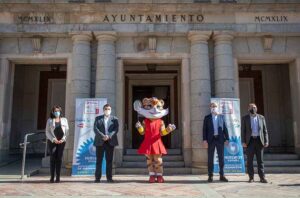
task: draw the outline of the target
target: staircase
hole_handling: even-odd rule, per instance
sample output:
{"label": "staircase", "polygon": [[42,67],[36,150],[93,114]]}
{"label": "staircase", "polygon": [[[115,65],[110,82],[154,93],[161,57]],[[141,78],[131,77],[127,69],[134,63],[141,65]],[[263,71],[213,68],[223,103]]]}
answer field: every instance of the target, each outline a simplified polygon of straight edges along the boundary
{"label": "staircase", "polygon": [[[264,161],[265,169],[266,173],[300,173],[300,159],[298,155],[296,154],[266,154],[268,153],[264,154]],[[254,158],[254,167],[258,166],[257,165],[257,164]],[[245,162],[246,165],[246,160]],[[246,155],[245,158],[246,159]]]}
{"label": "staircase", "polygon": [[[116,174],[147,174],[148,172],[146,162],[146,157],[142,155],[138,155],[136,149],[127,149],[123,158],[122,166],[118,168],[116,168]],[[191,174],[191,168],[185,167],[184,160],[180,149],[168,149],[167,152],[168,154],[163,157],[164,174],[166,175]]]}
{"label": "staircase", "polygon": [[[300,157],[296,154],[273,154],[266,153],[264,156],[264,161],[265,169],[266,173],[300,173]],[[123,157],[123,161],[121,167],[116,168],[116,174],[147,174],[148,172],[146,164],[146,158],[142,155],[138,155],[136,149],[127,149]],[[183,157],[180,149],[170,149],[166,151],[168,154],[163,157],[164,170],[164,174],[167,175],[191,174],[191,168],[185,166]],[[258,166],[254,157],[254,167]],[[246,164],[246,157],[245,155],[245,166]]]}

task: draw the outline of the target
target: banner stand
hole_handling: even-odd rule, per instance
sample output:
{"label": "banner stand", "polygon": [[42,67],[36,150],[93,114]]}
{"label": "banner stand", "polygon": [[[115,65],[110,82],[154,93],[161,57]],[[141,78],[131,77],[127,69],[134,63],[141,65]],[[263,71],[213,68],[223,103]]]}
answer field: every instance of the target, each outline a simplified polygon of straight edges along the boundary
{"label": "banner stand", "polygon": [[[106,98],[77,98],[76,101],[75,124],[74,143],[73,159],[72,170],[72,176],[90,176],[95,174],[96,158],[96,149],[93,144],[95,135],[94,130],[94,122],[96,117],[103,114],[103,106],[108,103]],[[105,175],[106,169],[105,153],[104,158],[102,164],[102,174]]]}
{"label": "banner stand", "polygon": [[[225,146],[224,151],[224,174],[229,175],[236,175],[245,174],[245,165],[243,149],[241,139],[241,128],[240,105],[240,100],[236,98],[211,98],[211,102],[217,103],[219,112],[224,116],[226,124],[228,129],[229,137],[229,142],[228,146],[224,145]],[[219,174],[219,166],[217,152],[215,149],[214,160],[214,173]]]}

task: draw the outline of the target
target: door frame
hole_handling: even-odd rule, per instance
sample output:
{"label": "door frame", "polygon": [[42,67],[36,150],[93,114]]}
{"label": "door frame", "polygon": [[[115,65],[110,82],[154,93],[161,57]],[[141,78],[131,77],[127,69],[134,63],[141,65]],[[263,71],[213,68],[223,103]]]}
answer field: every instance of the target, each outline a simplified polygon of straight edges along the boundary
{"label": "door frame", "polygon": [[260,70],[249,70],[247,71],[243,70],[239,70],[239,79],[244,78],[253,79],[254,97],[254,101],[258,108],[259,113],[264,115],[264,97],[263,86],[262,75],[262,71]]}
{"label": "door frame", "polygon": [[[169,74],[171,73],[165,74],[161,74],[159,73],[155,75],[153,74],[148,74],[144,73],[146,74],[125,74],[125,75],[128,79],[127,89],[128,95],[127,99],[129,101],[124,103],[126,104],[128,110],[128,114],[126,116],[125,114],[125,119],[128,123],[127,124],[128,130],[126,130],[124,146],[125,149],[132,148],[132,123],[133,103],[132,98],[133,90],[133,86],[170,86],[170,112],[173,112],[170,117],[171,123],[175,123],[175,99],[175,89],[177,86],[173,85],[177,82],[173,80],[175,79],[173,78],[177,78],[178,74]],[[171,148],[174,143],[176,137],[171,136]],[[181,138],[180,134],[177,136]],[[179,97],[178,93],[176,97]],[[176,119],[180,120],[179,118]],[[179,132],[178,130],[177,133]]]}
{"label": "door frame", "polygon": [[67,72],[65,71],[40,71],[39,89],[38,104],[38,115],[37,126],[37,130],[41,130],[45,128],[46,125],[47,109],[48,89],[48,83],[49,79],[66,79]]}

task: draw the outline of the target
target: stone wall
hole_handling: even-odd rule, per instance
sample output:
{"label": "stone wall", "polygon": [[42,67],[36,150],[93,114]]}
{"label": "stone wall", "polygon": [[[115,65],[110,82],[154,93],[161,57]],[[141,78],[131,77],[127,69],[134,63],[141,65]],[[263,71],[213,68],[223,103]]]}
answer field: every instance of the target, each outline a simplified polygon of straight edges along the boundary
{"label": "stone wall", "polygon": [[[7,73],[11,63],[42,62],[62,60],[67,64],[66,114],[69,119],[71,133],[66,148],[65,161],[71,163],[73,154],[75,99],[79,97],[107,97],[113,106],[118,106],[116,100],[123,81],[122,73],[123,69],[123,61],[128,59],[165,61],[170,60],[183,61],[181,71],[185,71],[182,84],[188,90],[183,93],[190,93],[185,99],[185,109],[192,109],[185,113],[184,119],[186,128],[191,130],[183,132],[187,137],[184,144],[190,153],[184,155],[193,157],[188,162],[195,168],[206,168],[206,152],[201,143],[203,117],[209,110],[207,105],[212,97],[238,97],[238,65],[242,63],[263,64],[277,63],[290,65],[292,103],[297,112],[300,108],[297,102],[292,98],[299,98],[299,94],[300,14],[300,4],[271,4],[251,4],[252,0],[241,0],[236,3],[221,3],[217,0],[212,0],[214,4],[206,3],[192,3],[192,1],[158,1],[152,0],[142,2],[130,0],[114,0],[110,3],[95,3],[91,0],[86,0],[90,4],[76,3],[64,3],[67,1],[46,1],[42,4],[38,0],[34,1],[6,1],[2,0],[0,6],[0,43],[1,71]],[[9,99],[5,98],[7,90],[12,87],[5,75],[1,74],[0,87],[5,87],[0,92],[0,129],[10,125],[3,121],[3,110]],[[300,135],[296,136],[299,132],[300,121],[293,109],[293,127],[296,141],[295,145],[300,148]],[[156,13],[169,17],[167,21],[153,23],[150,19]],[[182,15],[202,16],[204,20],[184,21],[178,21]],[[129,14],[142,15],[143,19],[130,22]],[[114,113],[122,114],[122,109],[113,109]],[[127,15],[127,19],[123,20],[121,15]],[[114,22],[114,16],[119,18]],[[105,16],[109,18],[107,22]]]}
{"label": "stone wall", "polygon": [[298,3],[298,1],[296,0],[2,0],[0,3],[52,3],[136,3],[157,4],[163,4],[167,3],[169,4],[190,3],[256,3]]}
{"label": "stone wall", "polygon": [[[189,53],[190,49],[190,45],[188,40],[187,37],[163,36],[159,37],[156,37],[157,41],[156,48],[156,53]],[[140,37],[134,36],[132,37],[119,37],[116,44],[116,52],[119,53],[148,53],[149,51],[149,40],[148,42],[149,37],[145,37],[141,36]]]}
{"label": "stone wall", "polygon": [[272,42],[271,40],[270,48],[266,48],[264,45],[265,41],[264,42],[265,38],[264,36],[260,36],[252,37],[254,36],[251,36],[247,37],[236,37],[233,42],[233,48],[234,56],[237,57],[246,56],[244,55],[251,56],[257,56],[261,57],[266,56],[274,56],[275,59],[280,59],[280,56],[292,56],[296,57],[299,56],[300,52],[300,36],[289,36],[291,37],[277,36],[271,37]]}
{"label": "stone wall", "polygon": [[[33,38],[22,38],[10,37],[8,38],[2,39],[0,43],[0,54],[22,54],[24,55],[29,54],[33,54],[34,52],[34,45],[32,39]],[[48,54],[65,53],[71,53],[72,51],[72,40],[69,38],[51,38],[47,37],[41,39],[41,46],[39,54],[40,53]]]}

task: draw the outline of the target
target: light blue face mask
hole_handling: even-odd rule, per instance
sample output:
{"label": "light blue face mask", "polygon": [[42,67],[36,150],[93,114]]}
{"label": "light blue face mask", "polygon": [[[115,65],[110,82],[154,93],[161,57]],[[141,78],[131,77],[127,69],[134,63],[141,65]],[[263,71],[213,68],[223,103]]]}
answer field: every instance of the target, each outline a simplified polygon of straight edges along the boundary
{"label": "light blue face mask", "polygon": [[57,111],[55,112],[54,113],[55,118],[56,117],[60,117],[60,113],[61,112]]}

